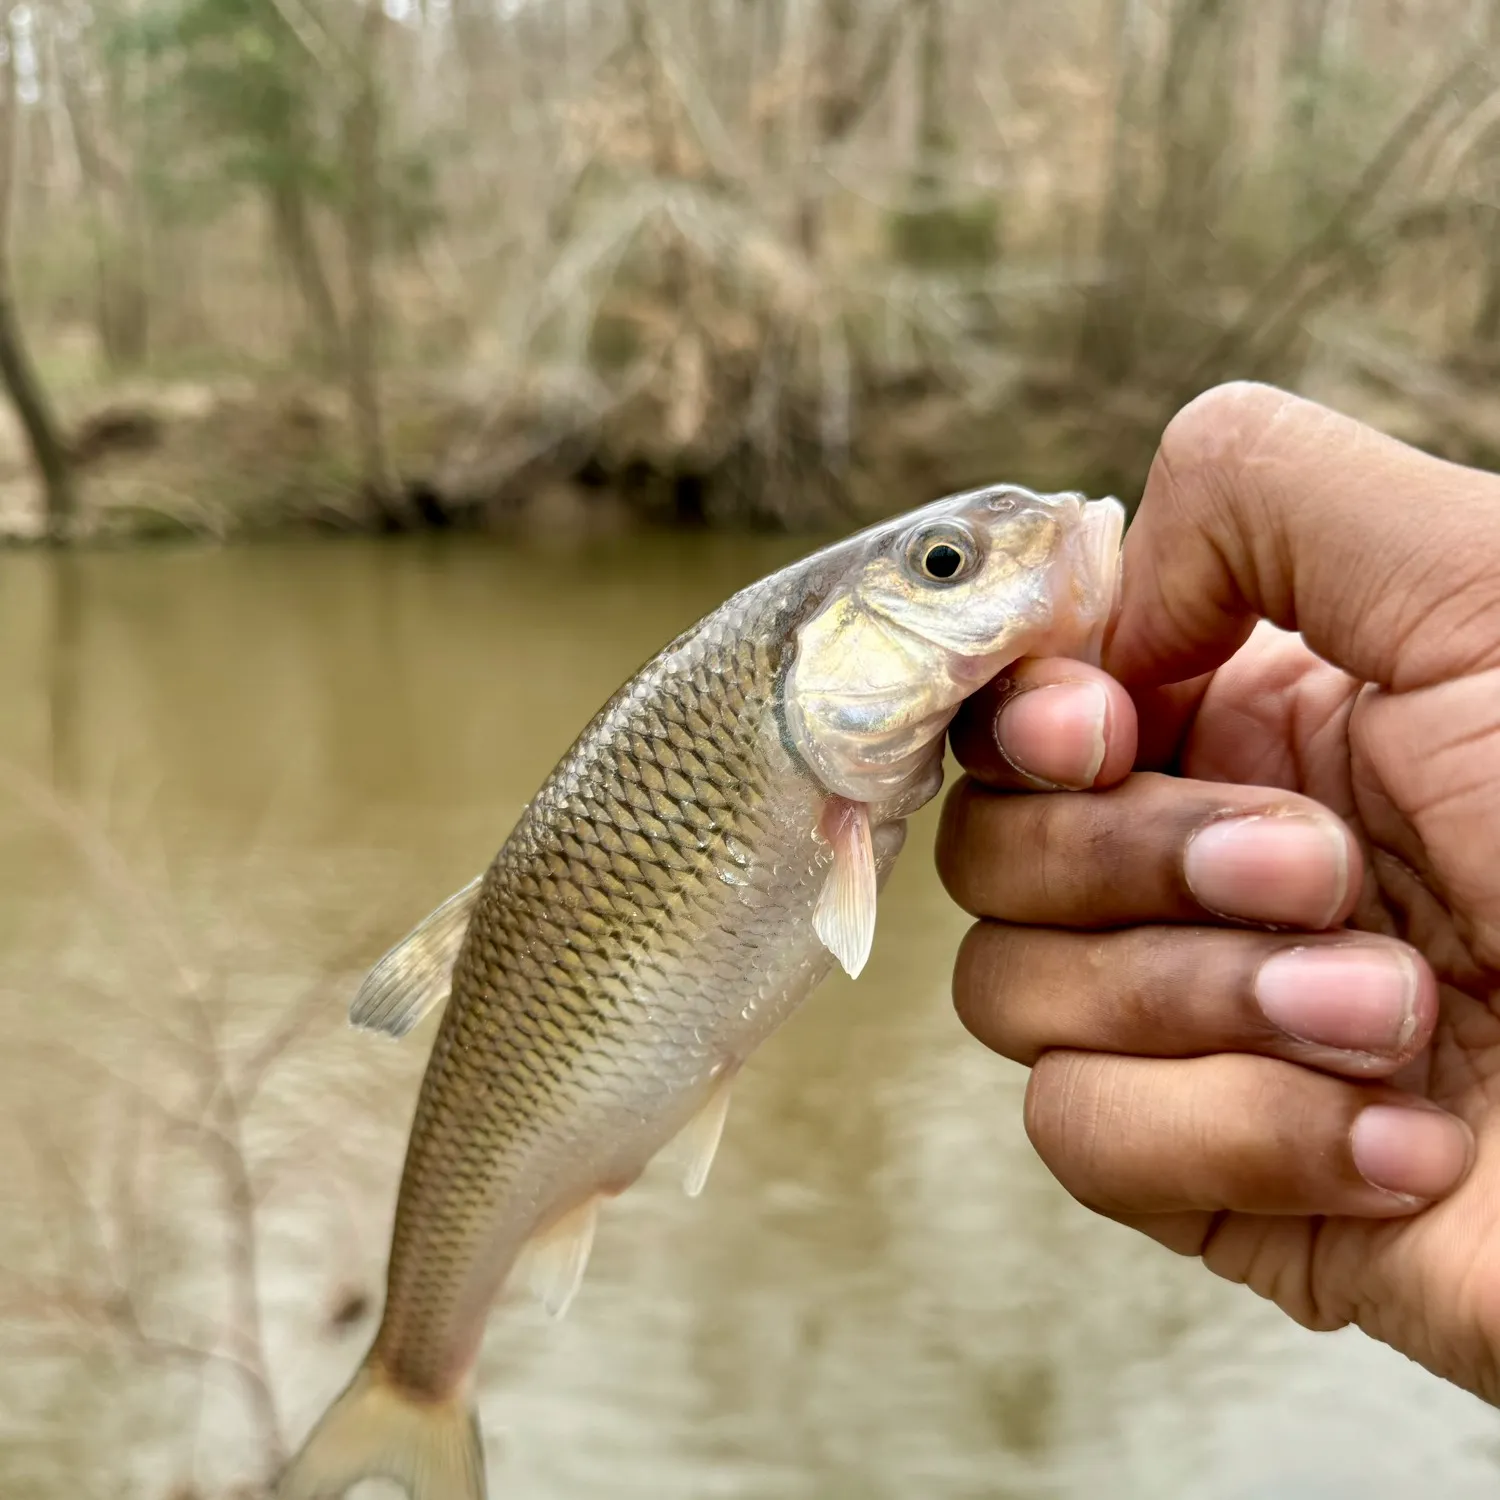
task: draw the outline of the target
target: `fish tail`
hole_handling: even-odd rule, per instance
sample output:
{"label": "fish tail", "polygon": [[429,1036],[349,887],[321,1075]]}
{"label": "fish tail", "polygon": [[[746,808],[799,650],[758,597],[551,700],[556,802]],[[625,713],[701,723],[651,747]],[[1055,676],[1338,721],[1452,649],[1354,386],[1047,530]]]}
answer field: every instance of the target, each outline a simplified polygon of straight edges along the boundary
{"label": "fish tail", "polygon": [[485,1500],[486,1488],[482,1438],[475,1409],[462,1394],[445,1400],[420,1399],[398,1389],[368,1357],[348,1386],[329,1409],[279,1477],[274,1500],[338,1500],[348,1488],[365,1479],[388,1478],[403,1486],[411,1500]]}

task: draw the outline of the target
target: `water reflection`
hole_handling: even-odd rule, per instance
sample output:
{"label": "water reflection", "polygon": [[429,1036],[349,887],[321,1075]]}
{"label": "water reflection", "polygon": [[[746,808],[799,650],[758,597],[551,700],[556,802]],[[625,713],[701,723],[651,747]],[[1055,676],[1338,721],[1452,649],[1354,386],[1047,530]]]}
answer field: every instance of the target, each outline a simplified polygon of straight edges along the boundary
{"label": "water reflection", "polygon": [[[188,1479],[207,1491],[257,1474],[267,1444],[241,1367],[229,1210],[214,1152],[163,1112],[217,1118],[203,1059],[222,1055],[244,1116],[274,1421],[294,1441],[353,1367],[371,1330],[407,1118],[434,1022],[401,1047],[350,1034],[341,1021],[351,983],[388,941],[482,866],[540,780],[598,703],[664,640],[732,589],[792,554],[791,542],[699,539],[567,549],[409,543],[7,558],[0,566],[0,761],[15,769],[0,793],[0,1487],[7,1496],[161,1496]],[[858,986],[837,978],[763,1050],[737,1089],[724,1146],[703,1199],[687,1202],[665,1164],[605,1214],[589,1277],[567,1321],[554,1329],[527,1308],[496,1319],[484,1356],[482,1402],[497,1495],[708,1497],[1279,1500],[1490,1495],[1497,1479],[1496,1416],[1352,1334],[1321,1338],[1076,1207],[1034,1162],[1020,1125],[1021,1072],[984,1054],[950,1014],[947,969],[963,924],[930,873],[931,810],[891,882],[871,963]],[[146,1346],[119,1321],[122,1286],[158,1344],[229,1337],[198,1362]],[[251,1091],[257,1060],[294,1020],[285,1052]],[[113,866],[99,829],[130,864]]]}
{"label": "water reflection", "polygon": [[51,776],[55,789],[66,798],[75,796],[78,789],[78,759],[82,730],[79,720],[79,674],[81,665],[83,604],[77,556],[63,552],[50,566],[52,605],[49,636],[50,656],[46,669]]}

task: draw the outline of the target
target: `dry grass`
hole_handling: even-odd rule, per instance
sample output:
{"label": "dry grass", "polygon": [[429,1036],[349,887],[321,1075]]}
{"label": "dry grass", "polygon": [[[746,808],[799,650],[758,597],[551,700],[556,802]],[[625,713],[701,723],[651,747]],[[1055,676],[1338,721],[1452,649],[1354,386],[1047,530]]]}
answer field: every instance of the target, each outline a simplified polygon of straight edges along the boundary
{"label": "dry grass", "polygon": [[[70,982],[73,954],[30,985],[13,973],[7,989],[16,1006],[7,1042],[8,1107],[0,1122],[5,1159],[16,1168],[23,1213],[8,1223],[7,1262],[0,1264],[0,1340],[10,1435],[0,1446],[0,1489],[24,1494],[33,1460],[47,1493],[114,1493],[122,1475],[108,1455],[130,1449],[157,1472],[136,1478],[155,1494],[262,1494],[287,1454],[267,1326],[270,1289],[264,1266],[267,1225],[292,1197],[312,1216],[330,1284],[351,1260],[343,1202],[348,1164],[330,1157],[326,1118],[314,1128],[261,1103],[290,1062],[343,1017],[336,995],[350,986],[354,948],[318,969],[263,1023],[247,1029],[232,998],[235,970],[194,950],[174,915],[171,891],[126,860],[92,820],[28,774],[0,765],[0,793],[66,846],[132,940],[112,952],[112,977]],[[365,1320],[372,1289],[344,1284],[327,1311],[328,1335]],[[21,996],[63,1006],[69,1027],[42,1023],[31,1037]]]}

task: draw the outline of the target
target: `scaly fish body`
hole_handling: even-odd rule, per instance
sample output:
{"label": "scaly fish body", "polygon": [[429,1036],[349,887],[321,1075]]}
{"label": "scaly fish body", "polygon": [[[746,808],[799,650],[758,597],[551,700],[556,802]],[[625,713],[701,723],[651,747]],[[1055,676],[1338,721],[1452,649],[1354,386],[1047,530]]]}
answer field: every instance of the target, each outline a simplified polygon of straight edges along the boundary
{"label": "scaly fish body", "polygon": [[627,1188],[665,1145],[684,1133],[693,1147],[687,1186],[701,1188],[737,1069],[839,962],[857,974],[868,953],[876,895],[904,843],[906,818],[939,791],[945,727],[963,697],[1021,653],[1085,648],[1110,607],[1122,516],[1117,504],[996,489],[951,498],[827,548],[739,593],[661,652],[596,715],[541,789],[481,880],[444,906],[377,965],[353,1007],[356,1022],[402,1035],[429,1005],[449,994],[413,1121],[394,1230],[383,1321],[364,1367],[283,1478],[283,1496],[333,1495],[366,1474],[398,1478],[418,1500],[469,1500],[483,1493],[483,1467],[465,1393],[491,1306],[508,1285],[528,1285],[560,1314],[583,1274],[598,1204]]}
{"label": "scaly fish body", "polygon": [[[521,1248],[540,1228],[597,1192],[620,1192],[705,1103],[707,1094],[823,979],[835,961],[808,921],[833,855],[820,826],[830,799],[800,768],[784,740],[776,709],[790,634],[806,596],[774,585],[749,592],[655,661],[595,719],[529,807],[482,882],[418,1105],[392,1247],[387,1316],[375,1349],[383,1367],[405,1388],[440,1396],[473,1358],[487,1310]],[[880,843],[890,848],[904,825],[880,818]]]}

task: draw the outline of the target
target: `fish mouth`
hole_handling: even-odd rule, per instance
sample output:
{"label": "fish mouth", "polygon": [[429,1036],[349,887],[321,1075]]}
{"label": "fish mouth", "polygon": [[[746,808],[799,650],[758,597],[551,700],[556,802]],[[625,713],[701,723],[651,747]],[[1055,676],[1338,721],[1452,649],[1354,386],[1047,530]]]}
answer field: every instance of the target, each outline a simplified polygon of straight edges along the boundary
{"label": "fish mouth", "polygon": [[1083,502],[1081,523],[1083,563],[1096,597],[1092,626],[1079,653],[1079,659],[1095,667],[1101,666],[1104,637],[1118,607],[1123,559],[1121,549],[1126,520],[1125,508],[1120,501],[1111,497]]}

